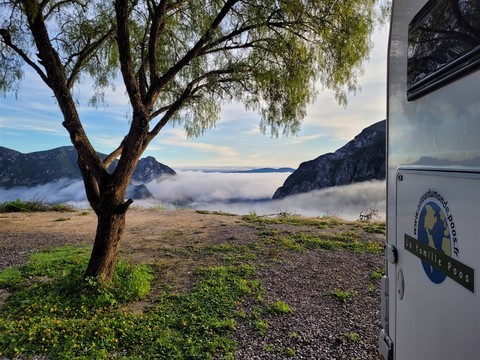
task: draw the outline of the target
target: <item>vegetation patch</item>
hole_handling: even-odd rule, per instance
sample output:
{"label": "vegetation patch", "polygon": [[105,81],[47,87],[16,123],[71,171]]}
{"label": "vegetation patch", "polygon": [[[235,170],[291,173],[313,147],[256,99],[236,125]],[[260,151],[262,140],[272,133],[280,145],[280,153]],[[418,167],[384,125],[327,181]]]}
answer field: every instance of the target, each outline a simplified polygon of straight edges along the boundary
{"label": "vegetation patch", "polygon": [[19,269],[12,267],[8,267],[0,272],[0,288],[12,288],[14,287],[22,281],[22,273]]}
{"label": "vegetation patch", "polygon": [[383,269],[379,269],[372,272],[371,277],[374,280],[378,280],[382,278],[385,274],[385,270]]}
{"label": "vegetation patch", "polygon": [[37,277],[42,276],[51,278],[68,274],[76,269],[81,267],[85,268],[88,260],[88,255],[91,249],[87,247],[62,246],[62,247],[47,249],[29,255],[29,261],[23,266],[19,268],[24,277]]}
{"label": "vegetation patch", "polygon": [[236,244],[225,243],[223,244],[207,246],[206,251],[207,255],[215,255],[220,257],[224,261],[232,264],[235,263],[245,262],[249,262],[257,258],[258,254],[262,252],[262,245],[258,243]]}
{"label": "vegetation patch", "polygon": [[334,289],[328,292],[327,295],[331,298],[333,298],[345,303],[345,302],[350,301],[353,297],[357,295],[357,292],[353,291],[345,290],[343,290],[339,288],[334,288]]}
{"label": "vegetation patch", "polygon": [[60,217],[62,218],[58,218],[52,221],[60,222],[72,220],[71,219],[70,217]]}
{"label": "vegetation patch", "polygon": [[252,324],[256,330],[257,330],[260,335],[264,335],[267,331],[269,327],[269,325],[267,321],[263,319],[259,318],[252,320]]}
{"label": "vegetation patch", "polygon": [[348,332],[343,335],[348,339],[348,340],[352,342],[357,343],[360,341],[360,335],[358,333],[354,332]]}
{"label": "vegetation patch", "polygon": [[356,223],[356,227],[363,229],[365,232],[373,234],[380,234],[385,235],[386,233],[386,223],[384,222],[360,222],[360,221]]}
{"label": "vegetation patch", "polygon": [[336,250],[349,250],[360,253],[366,253],[381,254],[383,251],[383,243],[372,241],[359,241],[354,232],[349,231],[332,234],[325,234],[321,236],[317,236],[303,233],[299,233],[287,236],[281,239],[282,244],[286,249],[299,251],[304,248],[313,249]]}
{"label": "vegetation patch", "polygon": [[196,210],[196,213],[201,214],[209,215],[210,214],[214,215],[231,216],[236,216],[236,214],[234,214],[222,211],[218,211],[200,210]]}
{"label": "vegetation patch", "polygon": [[294,312],[293,311],[289,304],[281,300],[278,300],[273,303],[269,305],[268,304],[267,310],[272,313],[275,314],[291,314]]}
{"label": "vegetation patch", "polygon": [[242,216],[244,220],[249,223],[254,223],[263,225],[270,224],[279,224],[301,226],[315,226],[321,228],[321,229],[334,227],[346,222],[338,217],[332,216],[325,216],[317,218],[310,218],[297,215],[293,215],[286,213],[281,213],[274,216],[259,216],[254,213],[250,213],[250,214]]}
{"label": "vegetation patch", "polygon": [[45,212],[49,211],[64,212],[72,212],[76,210],[73,207],[67,204],[51,204],[47,203],[37,200],[27,201],[23,201],[19,199],[0,203],[0,213],[23,212]]}
{"label": "vegetation patch", "polygon": [[27,264],[19,268],[9,268],[0,272],[1,286],[12,288],[12,294],[0,310],[0,357],[47,355],[49,359],[83,358],[103,359],[126,356],[136,358],[232,358],[236,346],[232,333],[236,326],[236,308],[245,296],[253,296],[259,289],[255,267],[246,265],[235,267],[217,267],[201,269],[196,272],[196,286],[187,293],[177,294],[167,291],[162,292],[143,313],[129,313],[124,310],[126,305],[148,296],[153,275],[149,267],[142,265],[135,266],[122,260],[118,264],[112,283],[92,278],[84,280],[83,276],[88,254],[87,248],[64,247],[32,254]]}
{"label": "vegetation patch", "polygon": [[286,348],[285,348],[283,352],[286,357],[294,357],[296,356],[296,352],[295,349],[288,347]]}

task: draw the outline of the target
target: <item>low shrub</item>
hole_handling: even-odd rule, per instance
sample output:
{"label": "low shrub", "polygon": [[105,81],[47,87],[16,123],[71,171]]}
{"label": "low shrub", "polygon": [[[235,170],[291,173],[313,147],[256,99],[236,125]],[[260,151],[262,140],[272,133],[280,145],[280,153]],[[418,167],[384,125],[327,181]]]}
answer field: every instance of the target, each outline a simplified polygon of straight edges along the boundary
{"label": "low shrub", "polygon": [[17,198],[16,200],[0,203],[0,213],[25,212],[44,212],[48,211],[67,212],[71,212],[76,210],[70,205],[66,204],[49,204],[39,200],[24,201]]}

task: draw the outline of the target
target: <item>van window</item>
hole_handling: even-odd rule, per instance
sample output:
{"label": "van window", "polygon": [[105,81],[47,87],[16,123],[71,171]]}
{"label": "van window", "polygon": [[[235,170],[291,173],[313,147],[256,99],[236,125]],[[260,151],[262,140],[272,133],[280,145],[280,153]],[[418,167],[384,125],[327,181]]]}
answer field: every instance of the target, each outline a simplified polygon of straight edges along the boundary
{"label": "van window", "polygon": [[409,25],[408,43],[407,94],[408,101],[424,94],[480,64],[480,0],[430,0],[414,18]]}

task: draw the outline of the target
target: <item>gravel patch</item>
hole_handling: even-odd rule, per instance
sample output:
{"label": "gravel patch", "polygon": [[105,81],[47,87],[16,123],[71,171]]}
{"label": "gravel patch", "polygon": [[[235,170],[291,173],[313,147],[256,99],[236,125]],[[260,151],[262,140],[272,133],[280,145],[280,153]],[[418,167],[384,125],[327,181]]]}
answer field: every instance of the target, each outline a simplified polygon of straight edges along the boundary
{"label": "gravel patch", "polygon": [[[293,310],[293,314],[266,314],[263,318],[269,325],[267,331],[262,336],[254,327],[248,318],[241,322],[235,334],[239,347],[236,355],[236,359],[373,359],[378,358],[376,346],[379,327],[380,294],[378,280],[371,279],[370,273],[383,267],[382,257],[378,255],[331,251],[307,251],[290,256],[287,263],[264,267],[259,272],[265,292],[265,302],[270,304],[280,299],[290,305]],[[334,289],[349,291],[352,295],[349,300],[342,301],[327,294]],[[255,303],[245,304],[246,311],[252,311]]]}

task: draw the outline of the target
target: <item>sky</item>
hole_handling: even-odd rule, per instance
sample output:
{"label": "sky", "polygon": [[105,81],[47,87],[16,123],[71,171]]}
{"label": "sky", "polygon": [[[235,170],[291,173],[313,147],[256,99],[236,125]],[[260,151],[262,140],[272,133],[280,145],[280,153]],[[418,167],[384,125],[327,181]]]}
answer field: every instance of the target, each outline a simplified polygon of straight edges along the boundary
{"label": "sky", "polygon": [[[245,110],[242,104],[235,103],[227,104],[222,110],[219,121],[215,128],[206,131],[203,136],[188,140],[182,126],[167,126],[151,143],[144,156],[154,156],[158,161],[176,169],[212,168],[221,167],[288,167],[297,168],[300,163],[334,151],[352,139],[366,127],[386,118],[386,77],[388,26],[384,25],[373,34],[373,47],[369,59],[364,66],[364,75],[359,78],[360,91],[349,96],[349,102],[346,108],[337,104],[333,94],[328,91],[320,91],[315,102],[308,107],[300,132],[295,136],[274,138],[269,133],[262,135],[259,129],[259,114]],[[52,93],[41,81],[36,74],[25,68],[25,77],[17,94],[11,94],[0,98],[0,145],[24,153],[47,150],[57,147],[71,145],[67,132],[61,124],[62,117]],[[107,93],[107,104],[96,109],[87,105],[88,84],[81,84],[74,89],[79,98],[79,112],[87,134],[97,151],[108,153],[117,147],[127,131],[130,111],[127,97],[121,87]]]}

